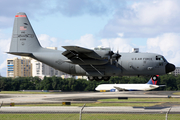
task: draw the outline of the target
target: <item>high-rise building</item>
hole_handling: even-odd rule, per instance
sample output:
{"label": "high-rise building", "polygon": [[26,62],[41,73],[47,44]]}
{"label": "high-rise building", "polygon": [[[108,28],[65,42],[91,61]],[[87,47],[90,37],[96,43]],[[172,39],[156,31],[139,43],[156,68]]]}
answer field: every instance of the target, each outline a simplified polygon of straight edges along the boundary
{"label": "high-rise building", "polygon": [[31,59],[30,59],[26,57],[22,57],[21,59],[16,57],[16,58],[11,59],[7,59],[7,77],[14,77],[12,78],[19,77],[25,77],[32,76],[32,70]]}

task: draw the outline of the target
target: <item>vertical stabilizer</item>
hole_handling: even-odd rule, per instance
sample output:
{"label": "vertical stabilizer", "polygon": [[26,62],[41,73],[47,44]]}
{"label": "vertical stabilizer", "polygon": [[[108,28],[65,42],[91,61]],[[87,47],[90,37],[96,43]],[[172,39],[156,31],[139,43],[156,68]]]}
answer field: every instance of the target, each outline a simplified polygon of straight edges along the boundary
{"label": "vertical stabilizer", "polygon": [[159,78],[159,75],[156,75],[150,78],[150,80],[145,84],[149,84],[156,85]]}
{"label": "vertical stabilizer", "polygon": [[15,17],[13,30],[11,42],[10,49],[9,53],[14,54],[22,55],[26,53],[30,53],[35,52],[40,48],[41,48],[41,46],[36,36],[28,19],[26,14],[22,12],[20,12],[16,14]]}

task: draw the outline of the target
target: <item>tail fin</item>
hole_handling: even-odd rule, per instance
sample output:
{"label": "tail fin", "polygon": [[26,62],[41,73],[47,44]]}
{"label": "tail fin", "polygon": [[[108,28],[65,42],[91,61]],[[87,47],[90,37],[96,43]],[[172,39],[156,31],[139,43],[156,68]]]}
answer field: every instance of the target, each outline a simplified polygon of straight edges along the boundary
{"label": "tail fin", "polygon": [[15,17],[13,30],[11,42],[10,49],[11,50],[7,53],[18,55],[25,55],[32,54],[30,53],[37,51],[40,47],[41,49],[41,46],[36,36],[28,19],[26,14],[21,12],[17,13]]}
{"label": "tail fin", "polygon": [[159,78],[159,75],[154,75],[154,76],[150,78],[150,80],[145,84],[149,84],[156,85]]}

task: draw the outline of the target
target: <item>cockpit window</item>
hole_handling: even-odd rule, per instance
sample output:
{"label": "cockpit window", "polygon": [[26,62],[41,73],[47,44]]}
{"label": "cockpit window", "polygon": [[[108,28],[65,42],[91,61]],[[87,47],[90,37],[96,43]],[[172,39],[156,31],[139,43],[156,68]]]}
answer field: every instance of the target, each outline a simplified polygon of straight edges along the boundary
{"label": "cockpit window", "polygon": [[162,56],[156,56],[156,60],[160,60],[161,61],[166,62],[166,59]]}

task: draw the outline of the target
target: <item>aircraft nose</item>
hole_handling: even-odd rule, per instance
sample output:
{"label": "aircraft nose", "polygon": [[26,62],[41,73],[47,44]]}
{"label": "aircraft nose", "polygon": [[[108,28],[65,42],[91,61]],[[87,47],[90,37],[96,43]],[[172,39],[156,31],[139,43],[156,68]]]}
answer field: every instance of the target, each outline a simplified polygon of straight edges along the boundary
{"label": "aircraft nose", "polygon": [[171,72],[175,70],[175,65],[174,65],[170,63],[168,63],[165,67],[166,73],[167,73]]}
{"label": "aircraft nose", "polygon": [[94,89],[97,91],[100,89],[97,87]]}

